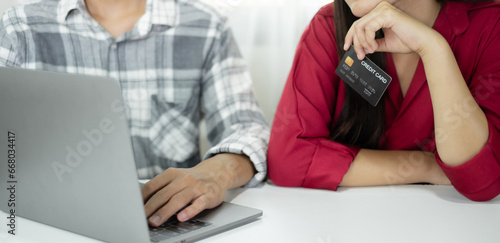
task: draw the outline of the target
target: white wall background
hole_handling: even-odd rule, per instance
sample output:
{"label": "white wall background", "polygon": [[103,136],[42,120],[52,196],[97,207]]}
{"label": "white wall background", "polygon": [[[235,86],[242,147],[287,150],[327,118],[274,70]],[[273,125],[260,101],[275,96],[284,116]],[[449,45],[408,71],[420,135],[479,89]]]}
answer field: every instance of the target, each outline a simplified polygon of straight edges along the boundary
{"label": "white wall background", "polygon": [[32,1],[34,0],[1,0],[0,5],[0,13],[2,13],[6,10],[12,6],[16,4],[25,3]]}
{"label": "white wall background", "polygon": [[271,122],[292,62],[297,44],[303,31],[313,16],[319,9],[322,5],[332,1],[318,0],[243,0],[235,9],[229,13],[230,22],[243,55],[247,62],[253,79],[257,97],[262,107],[267,120]]}
{"label": "white wall background", "polygon": [[[229,18],[235,37],[246,60],[254,83],[255,92],[267,121],[271,123],[292,63],[296,46],[304,29],[320,7],[332,1],[328,0],[201,0],[215,4],[228,13]],[[34,0],[1,0],[0,9],[1,13],[14,4],[25,3]],[[206,141],[202,140],[202,152],[207,149]]]}

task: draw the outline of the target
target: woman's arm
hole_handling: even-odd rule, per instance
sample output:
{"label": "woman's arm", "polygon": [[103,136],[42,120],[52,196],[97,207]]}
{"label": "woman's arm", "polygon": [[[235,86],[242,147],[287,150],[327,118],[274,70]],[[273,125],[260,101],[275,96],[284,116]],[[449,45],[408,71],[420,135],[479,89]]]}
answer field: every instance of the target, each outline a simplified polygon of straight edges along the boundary
{"label": "woman's arm", "polygon": [[[446,139],[436,140],[436,146],[439,153],[440,157],[445,164],[452,166],[458,166],[463,164],[471,159],[480,152],[488,140],[489,134],[488,123],[485,114],[472,95],[463,77],[455,59],[454,55],[445,39],[435,31],[431,38],[435,41],[428,41],[419,54],[423,62],[426,73],[427,81],[431,95],[436,129],[441,131],[446,135]],[[460,121],[448,118],[449,112],[465,112],[464,116],[461,116]]]}
{"label": "woman's arm", "polygon": [[421,151],[390,151],[361,149],[356,157],[350,166],[349,170],[345,175],[340,186],[361,186],[384,185],[420,183],[426,183],[448,185],[451,183],[437,163],[433,153]]}

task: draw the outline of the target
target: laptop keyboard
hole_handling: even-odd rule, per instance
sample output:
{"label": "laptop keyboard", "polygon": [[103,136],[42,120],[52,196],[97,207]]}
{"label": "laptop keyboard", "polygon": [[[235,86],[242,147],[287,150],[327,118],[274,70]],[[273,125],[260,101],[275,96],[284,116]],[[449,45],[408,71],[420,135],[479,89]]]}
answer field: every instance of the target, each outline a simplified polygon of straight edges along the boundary
{"label": "laptop keyboard", "polygon": [[183,222],[178,221],[176,216],[172,217],[166,222],[162,225],[158,227],[149,227],[150,238],[151,242],[158,242],[174,237],[205,227],[212,223],[205,222],[198,219],[193,219]]}

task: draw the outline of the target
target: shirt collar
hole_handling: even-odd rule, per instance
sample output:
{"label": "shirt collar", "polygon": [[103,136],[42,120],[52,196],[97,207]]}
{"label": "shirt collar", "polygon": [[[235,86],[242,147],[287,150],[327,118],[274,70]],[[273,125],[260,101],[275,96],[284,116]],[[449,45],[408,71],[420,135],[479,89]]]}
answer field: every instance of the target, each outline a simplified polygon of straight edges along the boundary
{"label": "shirt collar", "polygon": [[434,25],[434,29],[441,33],[449,43],[456,36],[463,34],[469,27],[468,4],[463,3],[459,2],[446,2],[442,9],[440,14]]}
{"label": "shirt collar", "polygon": [[[177,24],[176,11],[177,7],[174,0],[148,0],[147,2],[146,11],[145,15],[151,14],[151,24],[162,25],[173,26]],[[85,3],[84,0],[63,0],[59,2],[57,12],[57,18],[59,22],[66,22],[67,18],[71,11],[75,10],[86,11]]]}
{"label": "shirt collar", "polygon": [[81,11],[85,9],[85,5],[84,0],[63,0],[59,2],[57,10],[57,18],[58,22],[63,23],[65,22],[68,16],[72,10],[79,10]]}

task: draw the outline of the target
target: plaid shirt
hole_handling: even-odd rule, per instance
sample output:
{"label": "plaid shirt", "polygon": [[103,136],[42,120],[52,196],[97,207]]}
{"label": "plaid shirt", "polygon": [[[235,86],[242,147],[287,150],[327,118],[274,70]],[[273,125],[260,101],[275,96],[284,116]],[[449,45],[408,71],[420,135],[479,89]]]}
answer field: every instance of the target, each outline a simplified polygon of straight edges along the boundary
{"label": "plaid shirt", "polygon": [[6,12],[0,24],[0,66],[6,66],[112,77],[119,81],[124,98],[138,172],[140,178],[151,178],[169,167],[189,168],[200,162],[199,149],[199,124],[201,117],[205,118],[210,149],[204,159],[225,152],[248,155],[258,172],[246,186],[254,186],[264,179],[267,171],[266,158],[269,129],[253,94],[251,79],[228,26],[227,19],[211,6],[200,1],[188,0],[148,0],[145,13],[132,30],[115,39],[92,18],[87,11],[83,0],[45,0],[15,7]]}

